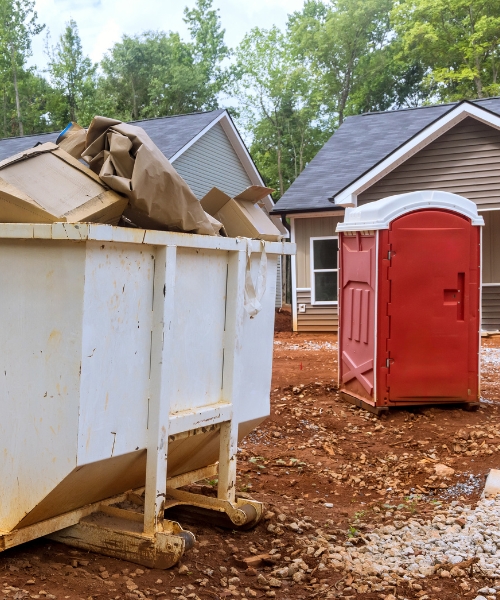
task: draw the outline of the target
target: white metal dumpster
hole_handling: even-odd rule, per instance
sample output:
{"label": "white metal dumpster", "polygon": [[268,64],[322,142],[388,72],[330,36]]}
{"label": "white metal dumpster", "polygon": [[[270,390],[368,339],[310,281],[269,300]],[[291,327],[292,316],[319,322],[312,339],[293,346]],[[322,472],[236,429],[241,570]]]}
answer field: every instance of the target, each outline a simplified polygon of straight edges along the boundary
{"label": "white metal dumpster", "polygon": [[[119,228],[105,225],[56,223],[52,225],[0,224],[0,377],[0,550],[64,529],[57,538],[153,566],[169,566],[178,560],[188,540],[179,526],[163,520],[164,507],[178,503],[192,504],[226,512],[237,525],[260,518],[258,502],[235,500],[236,443],[268,415],[272,360],[276,265],[280,255],[294,252],[293,244]],[[198,498],[177,488],[215,472],[220,453],[218,498]],[[145,487],[144,514],[115,507],[127,491]],[[95,514],[111,518],[104,525]],[[138,545],[142,548],[140,558],[135,555]]]}

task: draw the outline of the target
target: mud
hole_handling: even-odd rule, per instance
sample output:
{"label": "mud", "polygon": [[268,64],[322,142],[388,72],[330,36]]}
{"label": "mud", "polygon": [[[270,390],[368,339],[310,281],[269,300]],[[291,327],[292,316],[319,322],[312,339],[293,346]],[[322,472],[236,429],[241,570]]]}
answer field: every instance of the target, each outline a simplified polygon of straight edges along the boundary
{"label": "mud", "polygon": [[[455,500],[473,507],[479,498],[489,468],[500,468],[499,408],[500,404],[500,338],[483,339],[482,403],[477,413],[450,406],[391,410],[388,415],[378,418],[342,401],[337,394],[337,337],[332,334],[295,334],[287,331],[289,316],[280,314],[275,338],[271,417],[240,444],[237,490],[265,503],[269,514],[253,531],[224,530],[207,522],[188,527],[197,535],[197,546],[186,553],[181,564],[167,571],[152,570],[125,562],[72,549],[47,540],[39,540],[0,554],[0,598],[96,599],[150,598],[266,598],[297,599],[316,598],[397,599],[446,600],[476,597],[478,590],[497,584],[473,564],[465,575],[444,579],[436,574],[420,579],[417,587],[401,579],[377,591],[356,593],[353,576],[333,567],[324,555],[307,549],[321,539],[341,545],[358,543],[364,532],[411,517],[428,519]],[[301,557],[306,567],[302,581],[278,577],[279,587],[262,583],[273,579],[274,572]],[[447,478],[435,477],[435,464],[445,464],[456,471]],[[215,480],[201,482],[205,489],[215,486]],[[255,565],[247,568],[244,559]]]}

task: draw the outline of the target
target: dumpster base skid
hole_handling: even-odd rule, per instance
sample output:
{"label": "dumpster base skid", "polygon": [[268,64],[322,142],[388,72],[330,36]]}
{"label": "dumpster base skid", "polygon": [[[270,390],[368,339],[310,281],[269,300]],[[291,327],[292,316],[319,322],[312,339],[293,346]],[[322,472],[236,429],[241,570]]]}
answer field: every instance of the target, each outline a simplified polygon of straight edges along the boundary
{"label": "dumpster base skid", "polygon": [[84,518],[76,525],[67,528],[50,535],[50,539],[67,545],[113,557],[151,568],[166,569],[176,564],[180,559],[186,549],[194,544],[194,536],[191,532],[185,531],[175,522],[164,521],[164,528],[171,530],[166,532],[157,532],[152,535],[143,534],[143,515],[111,507],[111,511],[99,512]]}
{"label": "dumpster base skid", "polygon": [[254,500],[237,498],[234,502],[221,499],[188,492],[182,490],[167,488],[167,498],[165,504],[165,510],[175,507],[185,506],[204,509],[221,513],[225,513],[233,525],[237,528],[246,529],[250,529],[256,525],[261,520],[263,513],[263,504]]}

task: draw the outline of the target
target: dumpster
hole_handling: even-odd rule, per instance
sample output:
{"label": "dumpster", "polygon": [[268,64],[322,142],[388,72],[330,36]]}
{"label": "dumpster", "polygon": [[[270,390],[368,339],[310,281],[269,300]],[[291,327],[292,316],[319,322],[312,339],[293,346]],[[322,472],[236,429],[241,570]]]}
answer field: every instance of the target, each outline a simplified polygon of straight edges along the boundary
{"label": "dumpster", "polygon": [[480,286],[480,247],[482,219],[474,203],[460,196],[440,191],[420,191],[386,198],[346,211],[344,222],[338,225],[340,274],[339,279],[339,387],[343,398],[376,413],[397,406],[443,403],[463,403],[472,408],[479,403]]}
{"label": "dumpster", "polygon": [[[51,224],[0,224],[0,314],[1,344],[0,429],[0,551],[44,535],[78,546],[160,569],[173,565],[193,542],[192,534],[164,516],[166,508],[185,504],[225,514],[235,526],[247,527],[260,520],[262,504],[235,496],[237,442],[269,415],[276,271],[278,257],[294,251],[293,244],[116,227],[108,225],[55,223]],[[207,497],[178,488],[213,475],[218,478],[217,498]]]}

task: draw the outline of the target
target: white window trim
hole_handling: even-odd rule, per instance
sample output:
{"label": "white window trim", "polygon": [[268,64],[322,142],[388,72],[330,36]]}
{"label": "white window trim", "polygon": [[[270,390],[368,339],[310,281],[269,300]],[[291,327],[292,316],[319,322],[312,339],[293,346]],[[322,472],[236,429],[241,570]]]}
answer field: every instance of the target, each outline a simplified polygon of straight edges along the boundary
{"label": "white window trim", "polygon": [[315,278],[314,276],[315,272],[337,272],[337,284],[338,282],[338,259],[337,262],[337,269],[314,269],[314,241],[321,240],[329,240],[336,239],[338,244],[338,234],[333,236],[328,236],[310,237],[310,269],[311,291],[311,305],[322,306],[322,305],[327,306],[334,306],[338,305],[338,301],[316,301],[315,296]]}

